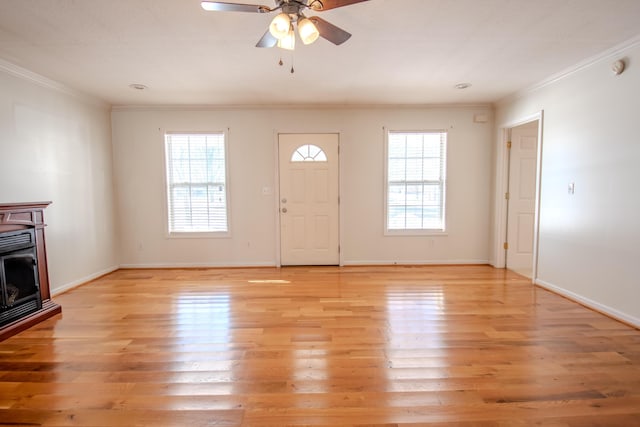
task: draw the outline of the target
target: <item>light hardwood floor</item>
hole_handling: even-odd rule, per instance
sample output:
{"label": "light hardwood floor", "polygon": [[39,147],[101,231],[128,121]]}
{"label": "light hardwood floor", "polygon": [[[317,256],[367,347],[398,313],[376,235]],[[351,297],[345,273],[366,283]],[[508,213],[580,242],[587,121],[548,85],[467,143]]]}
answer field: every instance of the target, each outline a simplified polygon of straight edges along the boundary
{"label": "light hardwood floor", "polygon": [[507,271],[484,266],[455,267],[333,267],[175,270],[121,270],[55,298],[63,307],[63,314],[0,343],[0,425],[87,426],[480,426],[640,426],[640,332],[561,297],[531,285],[527,279]]}

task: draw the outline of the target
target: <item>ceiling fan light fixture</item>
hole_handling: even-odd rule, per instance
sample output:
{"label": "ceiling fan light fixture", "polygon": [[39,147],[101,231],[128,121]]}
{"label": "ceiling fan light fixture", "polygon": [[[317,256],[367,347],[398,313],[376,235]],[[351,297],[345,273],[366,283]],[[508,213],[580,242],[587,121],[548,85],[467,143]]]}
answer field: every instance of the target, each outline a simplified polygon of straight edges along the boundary
{"label": "ceiling fan light fixture", "polygon": [[278,40],[277,45],[280,48],[287,50],[294,50],[295,48],[295,31],[294,33],[293,25],[290,24],[289,31],[284,38]]}
{"label": "ceiling fan light fixture", "polygon": [[279,40],[281,40],[288,36],[291,26],[291,19],[288,14],[284,13],[280,13],[272,21],[269,27],[269,30],[272,36]]}
{"label": "ceiling fan light fixture", "polygon": [[298,32],[303,44],[308,45],[316,41],[319,36],[319,32],[317,28],[313,22],[307,18],[303,18],[298,21]]}

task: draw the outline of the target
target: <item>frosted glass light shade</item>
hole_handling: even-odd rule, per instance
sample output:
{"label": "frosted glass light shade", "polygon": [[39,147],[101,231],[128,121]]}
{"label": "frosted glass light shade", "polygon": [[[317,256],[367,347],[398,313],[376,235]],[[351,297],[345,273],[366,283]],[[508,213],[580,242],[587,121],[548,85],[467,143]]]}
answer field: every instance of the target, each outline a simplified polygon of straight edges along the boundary
{"label": "frosted glass light shade", "polygon": [[294,50],[295,46],[295,33],[292,25],[290,25],[290,27],[289,31],[285,37],[277,41],[277,46],[283,49],[290,50]]}
{"label": "frosted glass light shade", "polygon": [[269,27],[269,31],[274,38],[281,40],[287,36],[289,32],[291,25],[291,20],[288,14],[282,13],[274,18],[271,23]]}
{"label": "frosted glass light shade", "polygon": [[304,18],[298,21],[298,32],[303,44],[307,45],[312,43],[316,41],[319,36],[319,32],[314,24],[308,18]]}

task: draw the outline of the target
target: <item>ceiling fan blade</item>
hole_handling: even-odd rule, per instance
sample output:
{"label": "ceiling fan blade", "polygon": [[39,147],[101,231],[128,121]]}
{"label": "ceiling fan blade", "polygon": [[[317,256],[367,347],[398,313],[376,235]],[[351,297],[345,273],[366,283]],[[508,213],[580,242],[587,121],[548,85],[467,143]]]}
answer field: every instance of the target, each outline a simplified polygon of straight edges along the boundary
{"label": "ceiling fan blade", "polygon": [[202,8],[207,11],[237,12],[264,13],[270,12],[272,10],[270,7],[262,5],[232,3],[215,1],[207,0],[203,0],[201,3]]}
{"label": "ceiling fan blade", "polygon": [[318,31],[320,36],[331,42],[336,45],[340,45],[348,40],[351,36],[351,34],[332,24],[323,19],[316,16],[313,16],[308,18],[316,27]]}
{"label": "ceiling fan blade", "polygon": [[308,2],[308,7],[314,10],[319,11],[323,11],[337,8],[363,2],[369,0],[312,0]]}
{"label": "ceiling fan blade", "polygon": [[274,47],[277,45],[277,39],[272,35],[271,34],[269,30],[266,31],[266,32],[258,42],[255,47],[265,48],[269,48]]}

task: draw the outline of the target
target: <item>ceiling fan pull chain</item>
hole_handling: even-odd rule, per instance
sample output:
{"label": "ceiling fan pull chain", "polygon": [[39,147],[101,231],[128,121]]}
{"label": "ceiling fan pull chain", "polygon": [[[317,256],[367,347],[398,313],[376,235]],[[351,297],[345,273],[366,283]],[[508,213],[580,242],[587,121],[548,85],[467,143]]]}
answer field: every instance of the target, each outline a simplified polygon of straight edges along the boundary
{"label": "ceiling fan pull chain", "polygon": [[293,74],[294,74],[295,70],[294,69],[294,51],[291,51],[291,68],[290,73]]}

